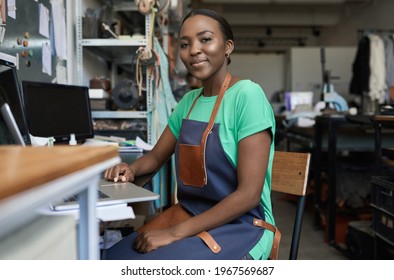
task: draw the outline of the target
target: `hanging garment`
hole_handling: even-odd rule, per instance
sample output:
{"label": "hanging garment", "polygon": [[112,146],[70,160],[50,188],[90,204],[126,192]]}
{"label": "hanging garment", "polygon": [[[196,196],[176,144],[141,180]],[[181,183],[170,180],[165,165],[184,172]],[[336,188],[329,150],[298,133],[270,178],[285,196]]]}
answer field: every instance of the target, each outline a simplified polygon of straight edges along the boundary
{"label": "hanging garment", "polygon": [[384,104],[386,97],[386,69],[385,58],[384,45],[383,41],[380,36],[373,34],[369,34],[370,42],[370,66],[369,89],[369,96],[372,101],[378,101],[379,104]]}
{"label": "hanging garment", "polygon": [[[152,86],[154,94],[152,97],[152,110],[148,113],[148,117],[150,125],[149,130],[150,128],[151,141],[153,145],[156,143],[167,125],[168,119],[177,103],[174,97],[170,84],[168,70],[169,69],[167,57],[162,48],[156,36],[154,39],[154,49],[157,54],[158,68],[157,70],[160,74],[156,76],[155,80],[152,80]],[[153,191],[160,194],[160,200],[155,200],[155,207],[156,209],[166,205],[168,196],[171,196],[174,191],[176,183],[175,180],[171,184],[171,193],[167,193],[167,188],[163,187],[168,181],[167,177],[168,175],[167,168],[175,169],[175,164],[173,158],[172,160],[171,167],[165,166],[153,177],[152,181]]]}
{"label": "hanging garment", "polygon": [[369,61],[370,55],[370,41],[368,36],[365,36],[360,39],[355,59],[352,66],[352,76],[349,91],[351,94],[362,95],[369,92],[370,63]]}
{"label": "hanging garment", "polygon": [[394,44],[393,35],[390,34],[383,37],[385,51],[386,73],[386,87],[387,85],[386,99],[387,103],[392,103],[394,100]]}

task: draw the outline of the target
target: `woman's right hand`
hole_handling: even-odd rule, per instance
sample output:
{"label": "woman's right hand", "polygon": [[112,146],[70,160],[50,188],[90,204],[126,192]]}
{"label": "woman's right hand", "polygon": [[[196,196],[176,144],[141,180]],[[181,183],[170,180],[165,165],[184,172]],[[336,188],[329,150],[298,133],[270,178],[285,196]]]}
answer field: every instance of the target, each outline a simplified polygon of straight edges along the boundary
{"label": "woman's right hand", "polygon": [[130,181],[131,183],[134,179],[134,173],[133,171],[128,164],[124,163],[120,163],[106,170],[104,174],[104,178],[108,180],[112,180],[115,182],[121,181],[124,182]]}

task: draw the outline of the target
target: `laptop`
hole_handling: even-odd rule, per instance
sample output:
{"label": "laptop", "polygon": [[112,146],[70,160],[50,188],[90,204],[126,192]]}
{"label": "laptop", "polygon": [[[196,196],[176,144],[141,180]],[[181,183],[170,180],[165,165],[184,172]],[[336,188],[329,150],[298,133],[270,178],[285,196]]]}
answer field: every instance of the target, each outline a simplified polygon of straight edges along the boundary
{"label": "laptop", "polygon": [[26,119],[24,106],[23,101],[22,91],[16,68],[12,67],[13,68],[7,68],[7,70],[0,72],[0,95],[4,102],[8,104],[15,119],[17,125],[26,145],[31,145],[31,140]]}
{"label": "laptop", "polygon": [[9,103],[3,103],[0,108],[0,116],[1,114],[0,123],[0,133],[1,131],[0,142],[2,144],[13,144],[25,146],[25,143],[15,119],[8,104]]}
{"label": "laptop", "polygon": [[[138,186],[133,183],[129,182],[118,182],[116,183],[105,179],[101,179],[99,186],[97,202],[97,207],[104,206],[127,203],[141,202],[155,200],[159,198],[159,195],[144,188]],[[73,196],[66,199],[53,203],[52,204],[52,210],[59,211],[79,209],[78,201],[76,196]]]}

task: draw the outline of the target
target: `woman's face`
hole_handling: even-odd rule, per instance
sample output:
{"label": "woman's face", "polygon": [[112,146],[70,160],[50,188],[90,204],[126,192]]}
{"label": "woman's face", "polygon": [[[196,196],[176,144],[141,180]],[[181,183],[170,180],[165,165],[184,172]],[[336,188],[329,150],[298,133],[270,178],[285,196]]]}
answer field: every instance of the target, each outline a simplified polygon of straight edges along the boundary
{"label": "woman's face", "polygon": [[181,28],[179,40],[180,53],[180,57],[186,68],[193,76],[202,81],[209,79],[220,70],[227,67],[227,62],[226,51],[229,55],[232,50],[232,41],[225,41],[223,34],[217,21],[209,17],[202,15],[194,15],[186,20]]}

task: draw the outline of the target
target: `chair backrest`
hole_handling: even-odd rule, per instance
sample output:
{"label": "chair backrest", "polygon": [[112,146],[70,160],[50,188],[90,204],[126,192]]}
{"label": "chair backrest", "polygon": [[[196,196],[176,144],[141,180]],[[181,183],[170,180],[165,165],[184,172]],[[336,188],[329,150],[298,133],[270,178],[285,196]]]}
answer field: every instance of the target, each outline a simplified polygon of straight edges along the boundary
{"label": "chair backrest", "polygon": [[305,205],[305,197],[309,171],[310,160],[311,154],[309,153],[275,151],[272,170],[272,191],[281,192],[298,196],[297,210],[295,215],[290,252],[289,259],[297,259],[298,250],[302,225],[302,222]]}

